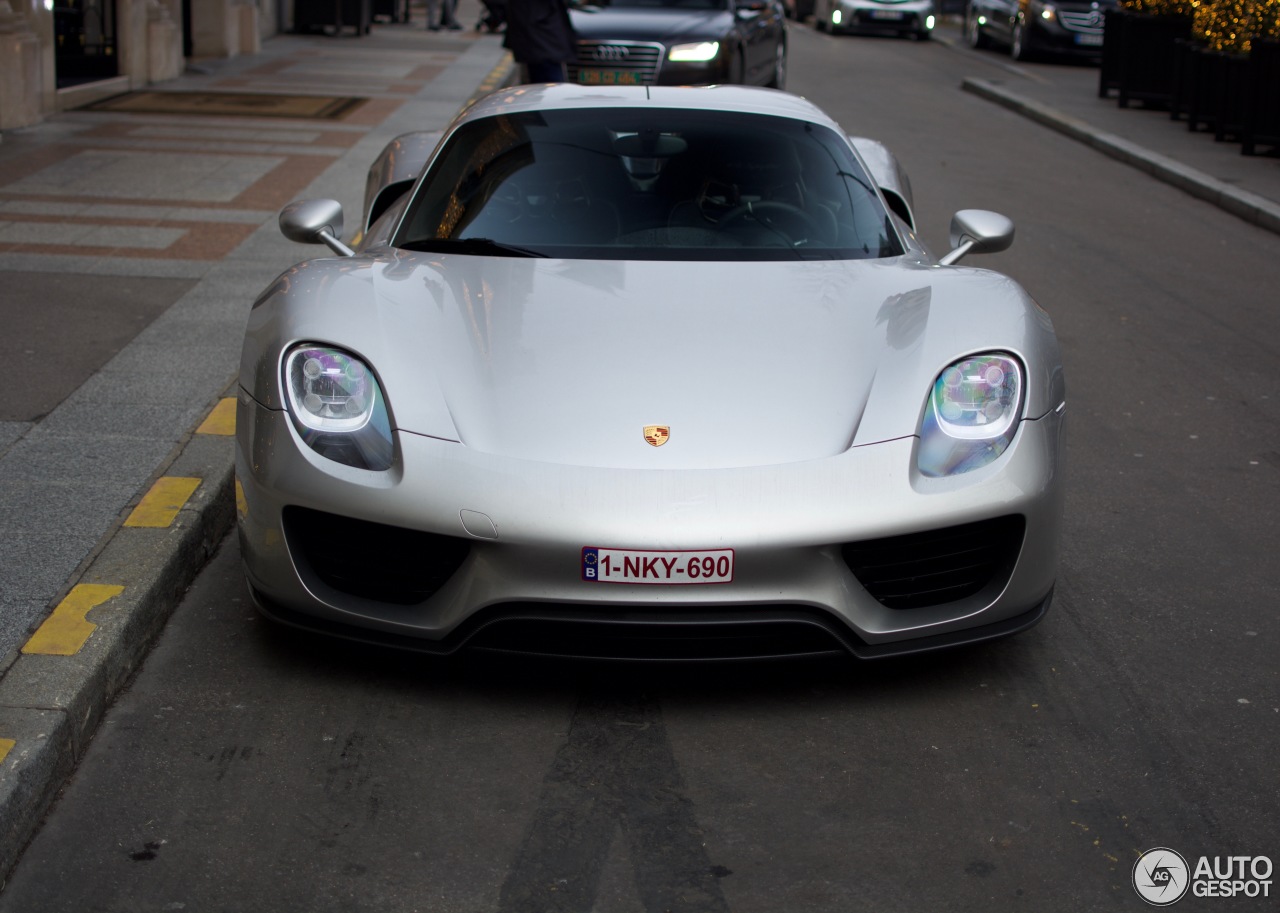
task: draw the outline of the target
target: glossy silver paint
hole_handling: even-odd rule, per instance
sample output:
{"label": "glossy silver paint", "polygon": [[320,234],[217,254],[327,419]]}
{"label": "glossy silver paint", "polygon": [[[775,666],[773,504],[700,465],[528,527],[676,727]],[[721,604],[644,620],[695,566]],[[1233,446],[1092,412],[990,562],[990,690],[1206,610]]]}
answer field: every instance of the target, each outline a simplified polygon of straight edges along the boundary
{"label": "glossy silver paint", "polygon": [[280,212],[279,225],[285,237],[299,243],[323,243],[340,256],[352,256],[355,252],[341,242],[344,218],[341,203],[331,199],[317,199],[290,203]]}
{"label": "glossy silver paint", "polygon": [[368,171],[361,224],[362,231],[366,231],[381,213],[399,197],[408,191],[421,172],[431,153],[438,144],[443,135],[441,131],[422,131],[404,134],[397,137],[384,148]]}
{"label": "glossy silver paint", "polygon": [[[1062,482],[1059,463],[1065,393],[1058,348],[1048,316],[1009,278],[984,269],[939,265],[902,224],[909,253],[890,259],[745,263],[488,258],[396,250],[388,245],[397,213],[376,222],[354,257],[308,260],[282,275],[251,311],[243,352],[237,422],[241,541],[248,580],[260,598],[324,621],[427,640],[443,639],[475,613],[500,603],[686,608],[790,604],[819,608],[873,646],[979,627],[1024,614],[1048,598],[1056,573]],[[471,554],[442,590],[418,606],[387,605],[335,592],[294,565],[282,534],[281,511],[288,504],[471,540]],[[871,598],[840,559],[841,543],[933,529],[1014,513],[1028,521],[1021,555],[1002,590],[934,607],[892,611]],[[387,398],[398,454],[392,471],[374,473],[326,460],[303,443],[285,411],[280,368],[287,348],[302,341],[341,346],[372,366]],[[1011,353],[1027,368],[1021,429],[994,463],[962,475],[927,479],[916,469],[915,452],[927,394],[942,369],[963,356],[994,350]],[[811,104],[786,93],[742,88],[618,90],[565,87],[508,89],[479,102],[455,121],[542,106],[654,105],[771,112],[837,127]],[[635,549],[735,549],[734,582],[712,586],[586,585],[579,574],[583,546]],[[852,141],[878,182],[911,204],[910,186],[887,150],[870,140]],[[670,440],[658,449],[642,439],[645,424],[670,425]]]}
{"label": "glossy silver paint", "polygon": [[869,138],[850,136],[849,140],[869,172],[876,181],[891,211],[900,216],[911,231],[916,228],[913,197],[909,178],[889,149],[883,143]]}

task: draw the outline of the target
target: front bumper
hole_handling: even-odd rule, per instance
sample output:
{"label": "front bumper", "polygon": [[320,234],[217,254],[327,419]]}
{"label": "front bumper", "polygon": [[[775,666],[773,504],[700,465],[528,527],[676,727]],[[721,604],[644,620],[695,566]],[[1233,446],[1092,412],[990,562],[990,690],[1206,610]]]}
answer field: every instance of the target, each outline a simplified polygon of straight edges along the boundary
{"label": "front bumper", "polygon": [[[788,465],[717,471],[637,471],[541,464],[477,453],[460,444],[398,432],[396,468],[384,473],[362,472],[323,459],[299,441],[285,413],[264,408],[242,392],[239,399],[237,463],[239,526],[246,575],[264,611],[289,623],[367,640],[449,653],[496,620],[543,620],[590,624],[608,620],[661,624],[704,623],[723,632],[737,625],[792,620],[824,628],[841,648],[860,655],[910,652],[1011,633],[1039,620],[1056,575],[1062,488],[1058,465],[1062,417],[1056,413],[1024,423],[1009,450],[992,465],[961,476],[929,480],[914,473],[914,437],[853,449],[833,457]],[[1009,516],[1025,519],[1020,548],[1015,542],[1007,567],[978,591],[938,605],[891,609],[870,593],[842,557],[842,546]],[[346,586],[317,566],[317,550],[340,568],[346,556],[341,535],[328,548],[301,550],[287,511],[312,511],[429,534],[408,551],[426,553],[434,542],[456,543],[461,552],[440,586],[423,599],[383,599],[376,587]],[[635,549],[735,549],[735,575],[729,584],[663,586],[583,582],[580,566],[583,546]],[[413,553],[391,557],[408,569],[426,560]]]}
{"label": "front bumper", "polygon": [[[1071,10],[1060,10],[1052,21],[1038,16],[1029,17],[1031,46],[1034,50],[1047,51],[1052,53],[1090,57],[1100,56],[1102,52],[1103,34],[1100,26],[1081,25],[1091,14],[1087,12],[1075,12]],[[1073,28],[1063,23],[1068,18],[1077,24]]]}

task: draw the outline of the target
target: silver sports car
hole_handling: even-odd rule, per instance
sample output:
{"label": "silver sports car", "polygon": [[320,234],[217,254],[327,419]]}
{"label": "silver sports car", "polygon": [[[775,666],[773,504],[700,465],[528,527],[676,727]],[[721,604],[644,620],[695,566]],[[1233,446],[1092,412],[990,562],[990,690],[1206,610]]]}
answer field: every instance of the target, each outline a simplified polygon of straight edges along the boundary
{"label": "silver sports car", "polygon": [[1010,244],[1014,226],[997,213],[965,209],[952,219],[950,253],[935,259],[916,237],[909,183],[884,145],[849,136],[816,106],[785,92],[741,87],[583,87],[563,85],[505,89],[468,108],[441,136],[409,135],[394,141],[372,167],[361,229],[351,249],[342,242],[342,206],[324,199],[290,204],[280,216],[285,235],[335,252],[288,269],[253,303],[243,351],[237,421],[238,524],[247,579],[260,610],[284,624],[443,655],[466,647],[586,657],[717,659],[841,653],[877,658],[981,641],[1022,631],[1045,615],[1055,580],[1063,489],[1060,462],[1065,390],[1050,319],[1011,278],[956,262]]}

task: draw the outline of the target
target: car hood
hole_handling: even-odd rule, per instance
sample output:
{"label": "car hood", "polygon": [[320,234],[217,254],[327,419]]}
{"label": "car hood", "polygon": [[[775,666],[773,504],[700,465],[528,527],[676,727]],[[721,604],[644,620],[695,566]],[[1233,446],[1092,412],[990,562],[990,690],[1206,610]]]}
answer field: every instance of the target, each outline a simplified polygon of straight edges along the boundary
{"label": "car hood", "polygon": [[[279,387],[282,352],[300,341],[341,346],[368,362],[383,386],[393,425],[401,431],[459,442],[470,449],[519,459],[594,467],[690,469],[770,465],[827,458],[856,446],[916,435],[929,387],[944,367],[964,355],[996,349],[1014,353],[1035,373],[1028,377],[1028,417],[1038,417],[1062,402],[1060,362],[1049,319],[1014,281],[998,273],[965,267],[940,268],[907,257],[864,261],[679,262],[502,258],[414,253],[385,248],[371,256],[310,261],[292,268],[261,296],[250,315],[241,370],[242,386],[268,408],[284,408]],[[645,427],[668,426],[670,438],[659,448],[645,442]]]}
{"label": "car hood", "polygon": [[692,11],[669,9],[616,9],[608,8],[597,11],[573,10],[570,15],[575,32],[580,39],[603,41],[649,41],[669,44],[682,40],[718,40],[730,30],[733,15],[726,11]]}
{"label": "car hood", "polygon": [[[727,263],[495,258],[396,253],[370,270],[378,318],[350,332],[382,379],[395,424],[404,431],[458,440],[471,449],[528,460],[608,467],[701,468],[775,464],[829,457],[853,445],[915,434],[929,384],[948,362],[999,337],[1001,320],[1008,322],[1004,347],[1015,349],[1026,334],[1026,296],[1008,278],[981,270],[940,271],[899,259],[870,261]],[[644,429],[652,424],[670,427],[669,440],[659,448],[646,443]]]}

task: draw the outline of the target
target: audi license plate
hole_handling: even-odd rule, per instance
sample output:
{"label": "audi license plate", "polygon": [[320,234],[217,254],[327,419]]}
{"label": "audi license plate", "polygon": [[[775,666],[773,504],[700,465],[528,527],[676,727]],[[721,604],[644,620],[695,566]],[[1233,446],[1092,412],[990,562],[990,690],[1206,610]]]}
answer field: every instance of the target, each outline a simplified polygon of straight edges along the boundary
{"label": "audi license plate", "polygon": [[727,583],[733,581],[734,565],[734,553],[733,549],[662,551],[583,547],[581,562],[582,580],[590,582],[675,585]]}
{"label": "audi license plate", "polygon": [[578,83],[586,85],[642,85],[641,75],[638,71],[614,69],[580,68],[578,72]]}

